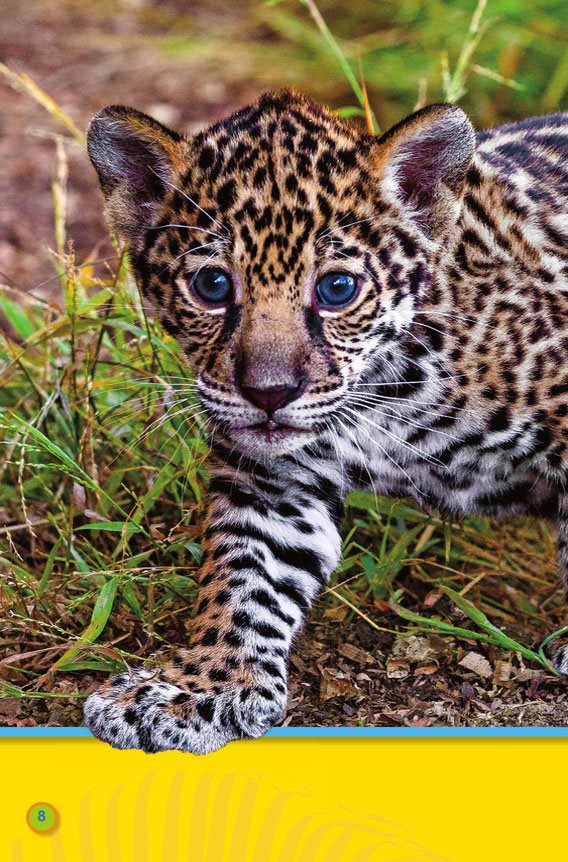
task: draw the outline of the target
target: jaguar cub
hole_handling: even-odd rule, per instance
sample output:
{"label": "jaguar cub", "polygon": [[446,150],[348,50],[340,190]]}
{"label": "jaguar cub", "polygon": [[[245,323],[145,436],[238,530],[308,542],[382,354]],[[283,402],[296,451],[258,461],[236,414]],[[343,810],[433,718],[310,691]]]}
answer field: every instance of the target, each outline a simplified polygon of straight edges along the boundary
{"label": "jaguar cub", "polygon": [[[453,513],[526,513],[554,518],[558,526],[560,567],[567,576],[568,560],[568,114],[531,119],[476,134],[461,108],[442,104],[425,107],[377,139],[295,93],[269,95],[189,139],[132,109],[111,106],[94,117],[88,133],[89,153],[100,178],[109,226],[126,242],[139,286],[183,348],[215,430],[211,441],[209,503],[203,534],[204,553],[198,605],[188,645],[158,671],[142,669],[113,677],[86,701],[85,718],[94,734],[120,748],[210,752],[237,738],[258,737],[285,715],[288,652],[308,610],[339,560],[342,504],[348,490],[363,486],[381,495],[412,496],[423,506]],[[568,673],[568,652],[557,650],[558,669]]]}

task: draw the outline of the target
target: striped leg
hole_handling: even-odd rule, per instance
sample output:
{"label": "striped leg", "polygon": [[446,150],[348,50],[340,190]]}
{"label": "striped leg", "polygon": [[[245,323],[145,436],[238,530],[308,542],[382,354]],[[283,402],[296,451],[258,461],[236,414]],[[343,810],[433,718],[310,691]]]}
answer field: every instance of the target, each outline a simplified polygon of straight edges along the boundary
{"label": "striped leg", "polygon": [[210,752],[237,738],[260,736],[284,716],[287,697],[287,662],[290,645],[307,611],[339,560],[340,542],[337,526],[341,502],[337,480],[282,458],[272,463],[270,468],[246,459],[231,464],[229,454],[220,450],[214,463],[204,538],[205,557],[201,571],[197,611],[188,648],[178,652],[173,661],[155,671],[143,669],[113,677],[88,699],[85,709],[86,723],[95,735],[119,748],[141,748],[147,751],[177,749],[199,753]]}
{"label": "striped leg", "polygon": [[[568,595],[568,495],[562,495],[559,499],[557,522],[558,538],[558,556],[559,564],[564,583],[565,589]],[[561,673],[568,675],[568,645],[565,644],[554,647],[552,655],[552,659],[555,666]]]}

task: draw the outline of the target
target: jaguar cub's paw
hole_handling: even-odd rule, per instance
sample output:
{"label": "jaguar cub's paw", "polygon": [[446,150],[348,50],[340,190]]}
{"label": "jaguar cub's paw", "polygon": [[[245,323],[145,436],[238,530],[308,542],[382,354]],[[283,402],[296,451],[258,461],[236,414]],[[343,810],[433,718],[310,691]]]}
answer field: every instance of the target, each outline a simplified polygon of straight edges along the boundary
{"label": "jaguar cub's paw", "polygon": [[135,748],[150,752],[174,749],[200,754],[211,752],[236,739],[260,737],[284,716],[287,698],[279,692],[265,687],[243,687],[228,689],[218,694],[207,692],[196,694],[170,683],[161,681],[155,671],[140,670],[113,677],[85,701],[85,723],[94,735],[120,749]]}

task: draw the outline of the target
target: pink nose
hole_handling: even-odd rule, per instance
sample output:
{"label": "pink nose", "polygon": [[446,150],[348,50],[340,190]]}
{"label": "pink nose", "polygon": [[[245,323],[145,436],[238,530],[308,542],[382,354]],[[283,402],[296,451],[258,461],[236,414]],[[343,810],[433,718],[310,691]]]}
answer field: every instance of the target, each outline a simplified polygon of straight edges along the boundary
{"label": "pink nose", "polygon": [[264,388],[260,388],[248,386],[242,386],[242,391],[247,400],[255,406],[265,411],[268,415],[272,415],[277,410],[296,400],[302,395],[306,388],[306,382],[300,381],[296,386],[275,386]]}

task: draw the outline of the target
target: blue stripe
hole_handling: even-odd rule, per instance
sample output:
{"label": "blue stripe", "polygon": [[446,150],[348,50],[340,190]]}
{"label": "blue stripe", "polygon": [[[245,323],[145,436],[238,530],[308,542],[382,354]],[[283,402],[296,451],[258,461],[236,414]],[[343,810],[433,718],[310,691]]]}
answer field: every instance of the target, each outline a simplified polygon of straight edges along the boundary
{"label": "blue stripe", "polygon": [[[448,738],[505,737],[509,738],[544,737],[568,737],[568,727],[461,727],[457,728],[441,727],[411,728],[407,727],[288,727],[271,729],[265,736],[273,738]],[[89,730],[83,727],[1,727],[0,738],[87,738],[92,736]]]}

